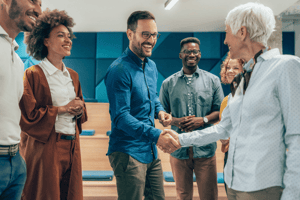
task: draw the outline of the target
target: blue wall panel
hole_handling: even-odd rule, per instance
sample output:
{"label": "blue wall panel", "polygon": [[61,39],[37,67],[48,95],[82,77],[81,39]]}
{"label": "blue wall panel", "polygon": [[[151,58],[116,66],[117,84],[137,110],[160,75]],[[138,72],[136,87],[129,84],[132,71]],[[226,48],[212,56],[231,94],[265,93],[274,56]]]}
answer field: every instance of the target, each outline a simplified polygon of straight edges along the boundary
{"label": "blue wall panel", "polygon": [[126,33],[123,33],[123,50],[122,53],[129,45],[129,41],[127,37]]}
{"label": "blue wall panel", "polygon": [[22,31],[15,39],[15,40],[18,44],[19,46],[18,50],[16,52],[20,57],[22,59],[26,59],[30,56],[26,53],[26,49],[27,45],[24,42],[24,34]]}
{"label": "blue wall panel", "polygon": [[[129,42],[125,32],[113,32],[109,33],[75,33],[77,39],[73,39],[73,47],[71,52],[71,56],[63,60],[66,66],[71,68],[78,72],[84,96],[88,100],[96,100],[100,102],[108,102],[106,91],[103,79],[109,66],[128,46]],[[151,59],[156,63],[158,71],[157,91],[159,92],[163,80],[178,71],[182,69],[182,62],[179,58],[180,46],[180,41],[185,38],[194,36],[200,39],[200,49],[202,53],[202,57],[199,63],[199,67],[212,73],[219,76],[221,63],[225,58],[229,48],[224,44],[225,32],[191,32],[187,33],[175,32],[163,32],[154,49]],[[20,33],[16,39],[20,47],[17,52],[23,60],[26,68],[39,62],[29,57],[26,51],[26,46],[23,42],[24,33]],[[283,54],[295,54],[294,44],[295,40],[294,32],[283,32]],[[222,85],[225,96],[230,92],[229,85]]]}
{"label": "blue wall panel", "polygon": [[178,58],[176,59],[153,59],[153,60],[156,64],[158,71],[162,76],[166,78],[178,71],[182,68],[182,63],[180,59]]}
{"label": "blue wall panel", "polygon": [[211,73],[219,77],[220,79],[220,73],[221,67],[220,67],[222,63],[222,60],[219,60],[210,71],[210,73]]}
{"label": "blue wall panel", "polygon": [[96,64],[96,85],[98,85],[104,78],[106,74],[106,72],[108,68],[115,59],[97,59]]}
{"label": "blue wall panel", "polygon": [[121,54],[123,51],[123,43],[122,45],[123,39],[123,33],[121,32],[117,33],[97,33],[97,53],[96,58],[116,58],[121,55]]}
{"label": "blue wall panel", "polygon": [[95,73],[96,69],[95,64],[95,59],[77,59],[67,58],[63,60],[65,61],[64,62],[67,67],[71,68],[76,71],[79,75],[79,78],[83,92],[84,96],[88,98],[95,98],[95,77],[96,77]]}
{"label": "blue wall panel", "polygon": [[96,50],[96,33],[74,33],[76,37],[73,41],[71,53],[71,56],[68,58],[95,58]]}
{"label": "blue wall panel", "polygon": [[36,65],[41,62],[34,59],[31,57],[29,57],[24,63],[24,68],[25,70],[33,65]]}
{"label": "blue wall panel", "polygon": [[196,33],[195,32],[194,37],[197,37],[200,41],[201,58],[214,58],[218,59],[222,56],[220,51],[221,47],[220,43],[221,41],[221,36],[219,32],[207,32],[203,33]]}
{"label": "blue wall panel", "polygon": [[223,32],[220,33],[221,38],[220,43],[221,49],[220,47],[221,57],[223,57],[223,55],[224,55],[229,51],[228,46],[224,44],[225,37],[225,33]]}
{"label": "blue wall panel", "polygon": [[188,37],[192,37],[193,35],[193,33],[172,33],[167,36],[167,37],[161,39],[164,39],[159,46],[159,48],[155,49],[156,50],[152,52],[152,54],[151,58],[154,59],[158,58],[173,59],[178,59],[180,50],[180,41],[185,38]]}
{"label": "blue wall panel", "polygon": [[199,63],[198,64],[199,68],[204,70],[207,71],[211,71],[214,67],[219,61],[221,59],[200,59]]}
{"label": "blue wall panel", "polygon": [[98,102],[108,103],[108,100],[106,88],[104,81],[104,80],[96,86],[96,95]]}
{"label": "blue wall panel", "polygon": [[165,79],[165,77],[161,74],[158,72],[157,88],[157,92],[158,96],[160,93],[160,89],[162,84]]}

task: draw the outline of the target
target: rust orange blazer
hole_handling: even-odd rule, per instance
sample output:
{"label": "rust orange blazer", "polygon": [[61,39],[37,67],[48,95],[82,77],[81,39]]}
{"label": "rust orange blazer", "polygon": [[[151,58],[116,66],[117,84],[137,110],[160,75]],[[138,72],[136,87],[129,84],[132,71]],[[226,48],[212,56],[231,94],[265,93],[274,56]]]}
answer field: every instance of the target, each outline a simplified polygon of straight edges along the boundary
{"label": "rust orange blazer", "polygon": [[[22,132],[21,134],[20,151],[26,162],[27,168],[27,180],[23,191],[22,200],[60,200],[60,193],[59,176],[57,172],[57,166],[55,163],[56,159],[59,155],[58,151],[55,147],[57,133],[55,131],[55,122],[58,110],[52,103],[50,88],[42,69],[38,65],[34,65],[26,70],[24,76],[24,91],[23,96],[20,102],[20,107],[22,114],[20,124]],[[81,124],[87,121],[86,107],[84,109],[82,117],[76,120],[76,137],[74,151],[72,158],[71,174],[69,183],[68,200],[83,200],[82,183],[82,174],[79,135],[82,130]],[[74,70],[67,68],[72,78],[75,90],[76,96],[81,98],[83,100],[82,92],[78,75]]]}

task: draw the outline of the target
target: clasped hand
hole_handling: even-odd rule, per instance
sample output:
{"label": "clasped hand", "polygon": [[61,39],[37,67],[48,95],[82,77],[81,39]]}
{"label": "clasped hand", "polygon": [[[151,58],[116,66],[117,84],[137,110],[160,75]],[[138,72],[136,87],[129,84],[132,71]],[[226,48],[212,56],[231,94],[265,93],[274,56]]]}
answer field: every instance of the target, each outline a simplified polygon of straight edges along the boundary
{"label": "clasped hand", "polygon": [[66,112],[67,112],[71,115],[76,116],[82,114],[84,105],[84,102],[78,97],[77,97],[71,101],[65,106],[66,110]]}
{"label": "clasped hand", "polygon": [[204,126],[204,122],[202,117],[195,117],[195,115],[191,115],[193,116],[190,116],[179,118],[174,119],[174,125],[178,127],[181,131],[188,132],[192,131],[199,128],[199,127]]}
{"label": "clasped hand", "polygon": [[169,129],[165,129],[160,135],[158,140],[157,142],[157,146],[165,153],[171,153],[180,148],[181,148],[180,141],[179,143],[178,133],[174,131]]}

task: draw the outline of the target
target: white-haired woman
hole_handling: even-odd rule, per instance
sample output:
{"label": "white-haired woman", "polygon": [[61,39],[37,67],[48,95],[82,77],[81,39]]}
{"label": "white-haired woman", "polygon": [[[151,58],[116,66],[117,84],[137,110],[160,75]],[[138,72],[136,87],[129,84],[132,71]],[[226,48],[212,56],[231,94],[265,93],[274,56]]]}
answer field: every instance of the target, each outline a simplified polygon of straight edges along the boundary
{"label": "white-haired woman", "polygon": [[267,49],[267,42],[275,27],[274,15],[271,9],[259,3],[249,3],[239,6],[230,11],[226,19],[226,37],[224,43],[228,45],[232,59],[241,59],[246,62],[243,67],[246,72],[235,77],[231,85],[232,92],[229,96],[228,103],[222,114],[222,118],[219,124],[208,128],[178,135],[171,131],[167,131],[180,141],[181,146],[201,146],[222,139],[230,138],[230,145],[227,163],[225,167],[225,181],[228,187],[227,191],[229,200],[283,200],[300,199],[300,162],[299,158],[300,150],[300,111],[299,100],[300,94],[299,90],[300,82],[300,57],[285,55],[281,55],[278,48]]}

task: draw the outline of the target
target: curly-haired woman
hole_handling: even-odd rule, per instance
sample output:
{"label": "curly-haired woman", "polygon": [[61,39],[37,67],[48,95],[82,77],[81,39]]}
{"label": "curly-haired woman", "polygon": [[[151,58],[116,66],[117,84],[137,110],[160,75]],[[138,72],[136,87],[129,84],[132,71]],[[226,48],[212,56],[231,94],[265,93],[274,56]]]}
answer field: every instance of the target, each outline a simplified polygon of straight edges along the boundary
{"label": "curly-haired woman", "polygon": [[27,180],[23,191],[22,200],[83,200],[82,185],[82,174],[79,135],[81,131],[81,124],[87,120],[86,111],[78,75],[75,71],[65,66],[63,60],[65,56],[69,56],[72,45],[72,38],[74,38],[71,28],[74,24],[72,18],[67,15],[65,11],[51,10],[46,10],[37,20],[36,25],[30,34],[26,35],[25,40],[29,54],[42,62],[27,69],[24,75],[24,92],[20,104],[22,115],[20,124],[22,131],[21,136],[20,151],[26,161],[27,167]]}
{"label": "curly-haired woman", "polygon": [[[221,82],[224,84],[231,84],[235,76],[243,71],[243,64],[244,64],[243,60],[239,59],[232,59],[230,58],[230,54],[229,52],[226,58],[223,62],[221,66],[221,70],[220,74],[221,78]],[[221,151],[225,154],[224,157],[224,167],[226,166],[228,154],[229,144],[229,139],[226,140],[220,140],[222,144]],[[223,111],[227,105],[228,100],[228,96],[226,96],[223,100],[221,104],[219,118],[221,121],[221,116]],[[227,187],[225,183],[225,189],[227,192]]]}

